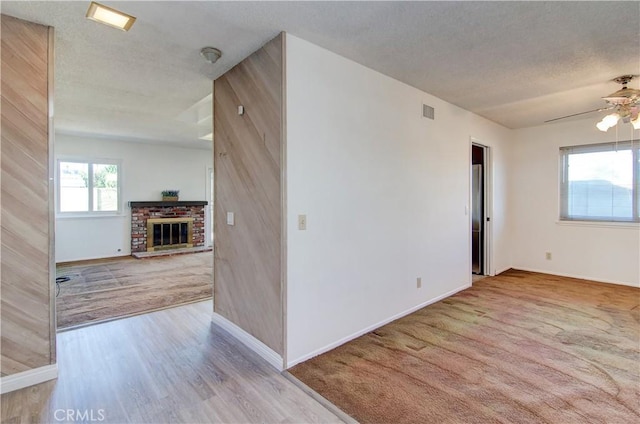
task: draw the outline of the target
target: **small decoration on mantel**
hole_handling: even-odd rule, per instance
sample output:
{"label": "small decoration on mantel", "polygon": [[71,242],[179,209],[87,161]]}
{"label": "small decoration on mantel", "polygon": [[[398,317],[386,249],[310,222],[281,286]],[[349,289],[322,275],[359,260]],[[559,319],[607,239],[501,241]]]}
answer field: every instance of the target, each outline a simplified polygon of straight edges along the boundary
{"label": "small decoration on mantel", "polygon": [[165,201],[178,201],[179,199],[179,190],[165,190],[161,192],[162,194],[162,200]]}

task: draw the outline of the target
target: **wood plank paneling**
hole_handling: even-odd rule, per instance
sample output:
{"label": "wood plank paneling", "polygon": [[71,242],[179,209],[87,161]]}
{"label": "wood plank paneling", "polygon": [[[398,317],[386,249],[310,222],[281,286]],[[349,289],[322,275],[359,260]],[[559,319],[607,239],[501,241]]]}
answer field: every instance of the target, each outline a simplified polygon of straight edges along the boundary
{"label": "wood plank paneling", "polygon": [[1,189],[1,319],[1,376],[8,375],[55,363],[52,341],[50,278],[50,237],[49,141],[50,41],[50,32],[48,27],[1,15],[1,22]]}
{"label": "wood plank paneling", "polygon": [[[214,280],[214,310],[233,322],[280,354],[284,353],[281,265],[282,208],[281,158],[283,146],[283,85],[284,35],[281,34],[215,81],[214,100],[215,239]],[[235,213],[235,226],[226,225],[227,212]],[[238,115],[238,105],[245,107],[245,115]]]}

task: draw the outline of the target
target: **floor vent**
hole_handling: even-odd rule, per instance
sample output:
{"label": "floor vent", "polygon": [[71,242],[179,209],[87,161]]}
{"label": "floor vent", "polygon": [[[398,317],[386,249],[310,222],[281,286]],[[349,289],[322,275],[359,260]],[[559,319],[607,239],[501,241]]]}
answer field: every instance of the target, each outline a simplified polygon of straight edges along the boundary
{"label": "floor vent", "polygon": [[423,117],[428,118],[434,120],[435,116],[435,110],[433,107],[423,104]]}

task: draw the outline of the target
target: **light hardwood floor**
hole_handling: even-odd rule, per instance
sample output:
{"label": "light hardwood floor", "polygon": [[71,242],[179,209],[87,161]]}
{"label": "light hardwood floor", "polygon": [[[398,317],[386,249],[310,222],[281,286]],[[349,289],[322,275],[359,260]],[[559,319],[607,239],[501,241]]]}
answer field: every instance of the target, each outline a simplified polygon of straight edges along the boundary
{"label": "light hardwood floor", "polygon": [[2,423],[31,423],[72,422],[66,419],[69,410],[77,417],[87,413],[83,422],[90,422],[92,413],[95,421],[115,423],[125,422],[144,423],[182,422],[195,423],[223,422],[246,423],[337,423],[341,420],[223,330],[211,323],[212,302],[206,301],[60,333],[58,337],[58,355],[59,379],[2,395]]}
{"label": "light hardwood floor", "polygon": [[213,256],[211,252],[203,252],[141,259],[130,257],[122,257],[57,264],[57,277],[69,277],[70,280],[59,284],[59,291],[56,300],[56,310],[58,330],[145,313],[209,298],[212,296],[212,268]]}

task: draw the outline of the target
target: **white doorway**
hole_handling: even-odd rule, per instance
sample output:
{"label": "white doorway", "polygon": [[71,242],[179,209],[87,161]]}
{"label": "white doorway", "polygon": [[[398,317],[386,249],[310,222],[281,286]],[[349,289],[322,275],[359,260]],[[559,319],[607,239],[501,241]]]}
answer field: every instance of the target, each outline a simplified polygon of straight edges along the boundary
{"label": "white doorway", "polygon": [[471,201],[470,227],[471,253],[471,272],[474,276],[481,275],[490,275],[491,243],[491,181],[490,148],[476,142],[472,141],[471,146],[470,183],[471,191],[470,195]]}

